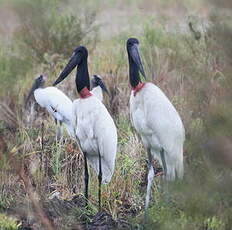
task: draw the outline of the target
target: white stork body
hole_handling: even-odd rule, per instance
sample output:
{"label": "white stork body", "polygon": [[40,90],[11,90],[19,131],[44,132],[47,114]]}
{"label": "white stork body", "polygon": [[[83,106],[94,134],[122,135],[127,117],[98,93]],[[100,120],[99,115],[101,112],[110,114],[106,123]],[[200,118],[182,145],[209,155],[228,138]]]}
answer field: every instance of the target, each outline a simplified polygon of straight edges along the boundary
{"label": "white stork body", "polygon": [[[69,61],[53,85],[56,85],[65,79],[74,68],[77,67],[76,78],[75,79],[77,90],[81,98],[76,100],[73,103],[73,123],[77,140],[82,150],[84,156],[85,172],[85,192],[86,202],[88,199],[88,183],[89,179],[88,168],[88,162],[98,175],[98,180],[99,184],[98,188],[99,204],[99,211],[101,208],[101,183],[108,183],[111,179],[114,169],[115,160],[117,148],[117,134],[114,122],[106,108],[98,98],[92,95],[95,93],[102,99],[102,95],[99,91],[98,87],[91,92],[89,91],[90,85],[87,59],[88,57],[88,50],[83,46],[79,46],[74,51]],[[94,75],[94,85],[99,84],[103,90],[107,91],[99,76]]]}
{"label": "white stork body", "polygon": [[[136,130],[141,137],[145,148],[150,150],[153,159],[157,159],[162,167],[165,168],[166,167],[166,180],[174,180],[176,177],[181,178],[183,177],[183,145],[185,137],[185,133],[184,128],[182,122],[178,113],[172,104],[162,91],[155,85],[151,83],[146,83],[142,89],[134,95],[133,90],[130,97],[130,107],[131,121]],[[163,149],[165,156],[166,165],[164,167],[161,157],[161,153]]]}
{"label": "white stork body", "polygon": [[42,107],[46,109],[53,118],[58,120],[59,122],[64,123],[69,135],[73,137],[74,137],[74,130],[72,124],[72,101],[60,90],[55,87],[47,87],[45,88],[39,88],[34,91],[34,96],[37,103]]}
{"label": "white stork body", "polygon": [[86,155],[88,162],[98,175],[99,173],[99,153],[101,157],[102,171],[102,183],[108,183],[111,179],[114,169],[116,153],[117,145],[117,133],[116,128],[114,122],[112,118],[105,107],[98,98],[91,96],[84,99],[78,99],[74,101],[73,106],[73,116],[74,120],[75,132],[79,140],[81,147],[82,151],[89,154]]}
{"label": "white stork body", "polygon": [[[61,124],[64,123],[66,128],[69,135],[74,138],[75,137],[74,128],[72,121],[73,102],[60,90],[55,87],[50,87],[42,88],[41,86],[44,82],[44,78],[42,75],[38,78],[37,78],[34,84],[30,93],[30,95],[33,91],[36,102],[42,107],[46,109],[53,118],[61,123]],[[93,87],[91,93],[101,101],[103,100],[103,90],[107,92],[107,90],[105,86],[100,77],[101,76],[93,76]]]}
{"label": "white stork body", "polygon": [[148,208],[150,196],[151,187],[155,173],[152,162],[156,158],[163,168],[165,177],[168,180],[172,180],[183,177],[183,147],[185,136],[184,126],[178,113],[172,104],[162,91],[155,85],[151,83],[142,83],[140,77],[140,73],[145,77],[146,77],[140,57],[138,49],[139,41],[135,38],[129,38],[127,41],[127,48],[129,67],[129,78],[132,91],[130,98],[130,109],[131,121],[137,132],[140,136],[148,154],[148,161],[149,159],[148,168],[149,166],[148,177],[147,192],[146,197],[145,208]]}
{"label": "white stork body", "polygon": [[99,86],[95,87],[91,90],[91,92],[95,97],[97,97],[102,103],[103,99],[103,95],[102,88]]}

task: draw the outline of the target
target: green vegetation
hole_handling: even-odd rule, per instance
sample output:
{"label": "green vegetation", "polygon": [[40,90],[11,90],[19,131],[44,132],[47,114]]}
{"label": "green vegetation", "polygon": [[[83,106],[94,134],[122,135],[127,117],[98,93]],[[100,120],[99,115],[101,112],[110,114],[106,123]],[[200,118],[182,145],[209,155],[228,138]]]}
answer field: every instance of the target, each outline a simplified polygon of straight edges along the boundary
{"label": "green vegetation", "polygon": [[0,213],[0,230],[17,230],[19,226],[16,222],[16,221],[8,217],[3,214]]}
{"label": "green vegetation", "polygon": [[[17,223],[8,217],[9,213],[31,219],[41,225],[41,220],[34,211],[58,191],[61,200],[68,200],[75,194],[83,193],[83,157],[75,142],[66,135],[62,143],[55,142],[55,126],[48,114],[44,114],[42,109],[35,106],[34,115],[23,107],[24,100],[35,77],[42,73],[48,76],[47,86],[54,80],[65,64],[74,47],[84,43],[89,49],[89,69],[91,74],[99,74],[103,76],[111,96],[105,98],[105,104],[115,120],[118,130],[118,150],[115,170],[111,183],[103,186],[102,197],[103,209],[112,215],[115,220],[123,219],[131,225],[133,229],[149,229],[230,230],[232,225],[232,185],[231,180],[232,150],[231,141],[232,120],[231,61],[232,55],[231,30],[231,4],[225,0],[220,4],[215,0],[215,5],[210,6],[204,1],[161,1],[144,0],[130,1],[80,1],[78,5],[75,0],[36,0],[6,1],[2,0],[0,7],[8,12],[11,27],[6,30],[0,25],[1,42],[0,46],[0,212],[0,229],[17,229]],[[184,152],[185,162],[185,173],[184,180],[166,184],[158,177],[154,185],[151,205],[146,223],[144,223],[144,199],[146,188],[146,152],[130,124],[128,105],[129,96],[127,58],[124,41],[131,36],[138,37],[147,76],[165,92],[179,112],[185,125],[186,137]],[[76,207],[68,214],[56,219],[57,229],[69,229],[76,224],[89,223],[97,212],[97,177],[91,170],[90,191],[90,209],[84,209]],[[77,97],[72,77],[62,83],[62,89],[73,99]],[[44,124],[44,136],[42,137],[42,120]],[[31,188],[35,192],[34,196],[29,193]],[[188,27],[192,23],[193,31]],[[195,39],[197,34],[201,39]]]}
{"label": "green vegetation", "polygon": [[20,25],[16,31],[14,37],[17,44],[22,55],[30,56],[33,60],[40,63],[45,61],[44,55],[48,54],[50,55],[59,54],[66,58],[70,56],[70,50],[72,50],[79,44],[90,46],[90,50],[95,45],[96,39],[97,26],[93,25],[95,18],[95,10],[86,10],[82,12],[83,16],[77,12],[82,10],[80,6],[73,11],[66,9],[64,3],[60,1],[37,0],[33,1],[27,0],[22,1],[15,1],[14,6],[13,4],[14,11],[18,17]]}

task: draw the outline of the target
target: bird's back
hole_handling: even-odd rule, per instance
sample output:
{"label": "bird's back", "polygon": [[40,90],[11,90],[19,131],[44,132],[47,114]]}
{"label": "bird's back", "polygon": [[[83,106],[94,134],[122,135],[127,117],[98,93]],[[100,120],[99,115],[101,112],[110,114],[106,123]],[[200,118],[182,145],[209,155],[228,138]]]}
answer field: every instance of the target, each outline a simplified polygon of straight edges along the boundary
{"label": "bird's back", "polygon": [[46,108],[49,113],[56,119],[59,121],[63,122],[66,126],[69,135],[74,136],[73,128],[72,123],[72,106],[73,104],[71,100],[60,90],[55,87],[48,87],[46,88],[41,88],[37,89],[34,93],[35,99],[40,106]]}
{"label": "bird's back", "polygon": [[103,95],[102,90],[100,86],[96,86],[98,87],[94,87],[91,91],[91,93],[101,101],[103,101]]}
{"label": "bird's back", "polygon": [[87,158],[89,162],[96,172],[97,174],[99,170],[99,163],[98,152],[99,150],[102,160],[102,168],[103,176],[102,183],[108,183],[111,179],[113,173],[117,147],[117,133],[116,128],[114,122],[112,118],[105,107],[100,100],[93,96],[85,99],[78,99],[74,101],[73,110],[73,115],[76,134],[80,142],[83,152],[87,152]]}
{"label": "bird's back", "polygon": [[58,89],[54,87],[47,87],[47,88],[35,90],[34,95],[37,102],[41,107],[44,107],[50,111],[52,109],[53,109],[59,113],[67,119],[71,119],[72,109],[72,102],[63,92]]}

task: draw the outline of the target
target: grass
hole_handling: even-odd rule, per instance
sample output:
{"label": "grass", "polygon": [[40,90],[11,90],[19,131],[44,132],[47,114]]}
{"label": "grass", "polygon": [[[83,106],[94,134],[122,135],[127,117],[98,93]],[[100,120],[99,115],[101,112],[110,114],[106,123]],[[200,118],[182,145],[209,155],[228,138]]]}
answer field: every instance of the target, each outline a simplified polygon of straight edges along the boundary
{"label": "grass", "polygon": [[[187,17],[175,25],[175,30],[169,30],[165,24],[171,21],[164,9],[149,22],[141,16],[145,11],[139,9],[144,1],[126,1],[125,5],[112,1],[105,6],[108,10],[114,7],[133,8],[137,18],[133,22],[133,16],[129,17],[132,26],[108,37],[93,35],[86,43],[93,49],[89,59],[90,73],[102,75],[110,93],[110,97],[105,96],[104,103],[114,118],[118,132],[118,149],[114,174],[111,182],[102,188],[103,208],[116,219],[124,219],[131,224],[133,229],[173,229],[226,230],[231,228],[232,222],[231,213],[232,209],[231,190],[231,130],[232,126],[231,85],[231,55],[232,47],[230,43],[231,27],[227,16],[221,8],[207,17],[208,23],[202,23],[202,19],[195,16]],[[71,19],[77,6],[71,1],[59,19],[56,6],[64,7],[59,0],[51,3],[40,1],[22,1],[28,7],[24,16],[30,15],[34,12],[30,9],[40,4],[47,6],[43,20],[38,21],[40,11],[36,12],[34,25],[31,29],[29,37],[12,37],[13,42],[15,38],[17,43],[1,41],[0,64],[1,83],[0,121],[0,212],[0,223],[9,224],[9,229],[17,229],[16,222],[8,217],[10,212],[24,217],[36,210],[41,213],[40,205],[55,193],[59,192],[61,199],[68,200],[74,195],[83,193],[83,157],[75,142],[65,135],[62,143],[55,142],[55,124],[41,108],[35,106],[34,116],[22,106],[34,77],[41,72],[48,76],[47,86],[54,80],[66,63],[66,58],[71,54],[72,46],[78,45],[80,41],[72,36],[83,32],[80,28],[85,23],[75,15],[75,19]],[[153,187],[152,198],[147,222],[144,226],[144,202],[146,187],[146,176],[147,170],[146,153],[140,140],[130,124],[128,103],[129,99],[127,56],[125,48],[125,41],[130,35],[139,37],[142,57],[149,80],[158,85],[170,99],[179,112],[185,125],[186,137],[184,150],[185,166],[184,181],[166,184],[157,178]],[[69,229],[77,222],[83,221],[83,216],[88,216],[88,224],[97,212],[97,176],[91,170],[90,187],[90,200],[91,208],[88,210],[76,208],[72,213],[56,220],[60,229]],[[26,38],[32,43],[42,42],[37,36],[34,41],[31,36],[39,31],[54,34],[56,43],[50,41],[36,46],[37,51],[24,42]],[[59,87],[73,99],[77,97],[72,76]],[[193,21],[194,27],[201,32],[201,39],[197,41],[188,27],[189,19]],[[96,14],[101,13],[100,4],[89,1],[85,6],[96,10]],[[33,220],[41,226],[45,224],[39,216],[34,214]],[[22,6],[10,1],[16,9],[15,15],[21,12]],[[67,23],[79,25],[67,32]],[[167,3],[157,1],[157,8],[162,9]],[[95,32],[95,14],[90,25]],[[43,120],[44,126],[43,148],[41,124]],[[27,47],[21,56],[22,44]],[[186,25],[186,31],[181,31],[182,24]],[[48,9],[53,9],[53,14],[47,14]],[[198,8],[205,7],[199,2]],[[196,2],[189,1],[193,7]],[[60,49],[62,43],[68,44]],[[51,31],[47,31],[49,23]]]}
{"label": "grass", "polygon": [[16,222],[17,221],[13,219],[8,217],[3,214],[0,214],[0,229],[3,230],[17,230],[19,226]]}

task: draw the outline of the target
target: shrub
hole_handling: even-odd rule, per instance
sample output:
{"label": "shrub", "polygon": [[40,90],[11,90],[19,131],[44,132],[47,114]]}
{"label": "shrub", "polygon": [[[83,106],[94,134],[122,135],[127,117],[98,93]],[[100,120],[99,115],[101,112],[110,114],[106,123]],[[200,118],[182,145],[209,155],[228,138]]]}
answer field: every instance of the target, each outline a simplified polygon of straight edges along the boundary
{"label": "shrub", "polygon": [[[44,62],[44,56],[46,53],[50,55],[55,54],[61,54],[66,58],[70,56],[73,49],[77,46],[81,44],[87,45],[90,50],[95,47],[95,45],[97,38],[98,26],[94,25],[96,12],[93,10],[85,10],[81,8],[74,13],[69,11],[67,7],[70,3],[66,1],[66,5],[62,5],[62,1],[37,0],[33,1],[28,0],[16,1],[12,0],[14,11],[19,20],[19,24],[18,28],[14,34],[15,41],[19,48],[20,53],[31,58],[37,62]],[[75,13],[84,10],[84,13]]]}
{"label": "shrub", "polygon": [[1,80],[0,89],[0,96],[3,96],[9,89],[13,88],[19,78],[24,76],[31,66],[27,59],[24,59],[19,56],[17,56],[14,49],[8,46],[9,47],[3,47],[3,44],[0,44],[0,76]]}

